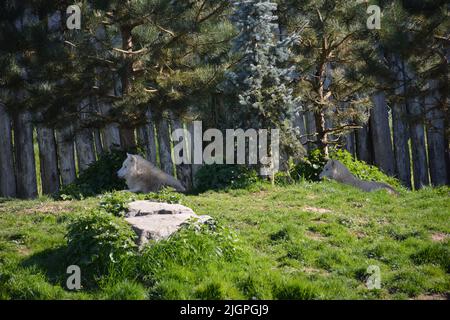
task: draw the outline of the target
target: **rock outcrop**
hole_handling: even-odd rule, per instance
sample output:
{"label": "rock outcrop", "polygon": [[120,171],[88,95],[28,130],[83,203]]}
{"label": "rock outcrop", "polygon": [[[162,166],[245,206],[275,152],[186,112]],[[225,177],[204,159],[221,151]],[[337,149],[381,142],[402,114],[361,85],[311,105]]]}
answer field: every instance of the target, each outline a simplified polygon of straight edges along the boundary
{"label": "rock outcrop", "polygon": [[151,240],[157,241],[169,238],[173,234],[179,230],[182,226],[192,221],[198,224],[207,223],[211,223],[213,219],[207,215],[199,216],[191,209],[185,206],[178,204],[172,204],[147,201],[135,201],[128,205],[129,210],[124,219],[131,225],[138,237],[137,245],[141,248]]}

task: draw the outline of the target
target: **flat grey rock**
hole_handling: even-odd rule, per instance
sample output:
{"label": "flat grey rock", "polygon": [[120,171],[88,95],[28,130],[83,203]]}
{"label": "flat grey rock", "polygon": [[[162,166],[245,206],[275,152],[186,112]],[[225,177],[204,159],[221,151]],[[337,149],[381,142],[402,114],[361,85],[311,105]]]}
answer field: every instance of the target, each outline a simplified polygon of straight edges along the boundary
{"label": "flat grey rock", "polygon": [[155,202],[144,200],[139,201],[135,201],[128,204],[128,212],[125,217],[145,216],[147,215],[164,214],[195,214],[193,210],[185,206],[178,204],[174,204]]}
{"label": "flat grey rock", "polygon": [[196,215],[192,209],[178,204],[172,204],[147,201],[135,201],[128,205],[129,211],[125,219],[132,227],[138,237],[137,241],[137,245],[141,248],[151,240],[158,241],[169,238],[173,234],[177,232],[182,226],[188,223],[192,220],[195,224],[200,225],[206,223],[213,223],[213,219],[209,216],[205,215],[200,216]]}

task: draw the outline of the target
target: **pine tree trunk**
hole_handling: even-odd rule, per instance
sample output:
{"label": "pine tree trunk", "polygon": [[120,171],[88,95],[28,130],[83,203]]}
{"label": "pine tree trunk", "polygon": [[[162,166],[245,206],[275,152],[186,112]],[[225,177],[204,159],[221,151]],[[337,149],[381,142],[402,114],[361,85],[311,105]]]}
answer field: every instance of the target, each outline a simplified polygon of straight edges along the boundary
{"label": "pine tree trunk", "polygon": [[382,171],[391,176],[395,174],[395,170],[394,157],[391,139],[387,105],[386,103],[385,92],[379,91],[372,96],[373,103],[373,107],[371,111],[370,122],[372,139],[374,154],[374,162]]}
{"label": "pine tree trunk", "polygon": [[54,193],[58,191],[60,186],[60,182],[58,169],[57,150],[54,130],[45,126],[44,124],[37,125],[37,138],[39,149],[40,166],[42,189],[42,193],[49,195]]}
{"label": "pine tree trunk", "polygon": [[372,162],[372,156],[371,151],[372,147],[370,143],[370,135],[369,130],[367,124],[363,124],[361,128],[356,130],[355,134],[356,142],[356,150],[357,158],[369,164],[373,163]]}
{"label": "pine tree trunk", "polygon": [[146,124],[138,128],[137,132],[137,136],[139,145],[145,149],[146,159],[151,162],[155,165],[157,165],[157,152],[154,127],[153,119],[150,109],[146,113]]}
{"label": "pine tree trunk", "polygon": [[427,125],[427,137],[430,171],[431,181],[434,186],[444,185],[450,182],[447,179],[449,174],[448,169],[449,165],[446,160],[446,148],[445,125],[445,119],[443,114],[438,105],[441,99],[440,95],[437,91],[438,85],[438,81],[434,80],[429,82],[429,86],[430,94],[426,97],[425,102]]}
{"label": "pine tree trunk", "polygon": [[16,164],[16,170],[17,194],[19,198],[29,199],[37,197],[38,193],[37,188],[37,182],[34,151],[33,140],[33,132],[32,117],[30,112],[25,111],[16,115],[14,121],[14,133]]}
{"label": "pine tree trunk", "polygon": [[66,185],[72,183],[76,178],[76,169],[75,162],[74,145],[72,131],[71,126],[56,130],[57,143],[58,157],[61,179],[62,185]]}
{"label": "pine tree trunk", "polygon": [[11,119],[9,115],[6,111],[5,105],[0,102],[0,197],[16,197],[16,183],[14,165],[14,160],[12,140],[12,134]]}
{"label": "pine tree trunk", "polygon": [[319,111],[314,113],[315,121],[315,125],[317,136],[317,145],[320,150],[325,157],[328,158],[329,154],[328,149],[328,135],[326,132],[326,124],[325,115],[321,112]]}
{"label": "pine tree trunk", "polygon": [[159,152],[161,169],[168,174],[173,175],[173,164],[171,156],[170,138],[169,125],[168,120],[163,117],[158,120],[158,130]]}

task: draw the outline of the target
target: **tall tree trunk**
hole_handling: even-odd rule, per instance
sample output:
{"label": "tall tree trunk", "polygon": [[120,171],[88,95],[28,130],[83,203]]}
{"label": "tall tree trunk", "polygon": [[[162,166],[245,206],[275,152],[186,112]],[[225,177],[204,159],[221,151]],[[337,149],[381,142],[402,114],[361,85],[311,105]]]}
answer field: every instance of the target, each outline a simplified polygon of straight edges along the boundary
{"label": "tall tree trunk", "polygon": [[355,132],[356,144],[356,150],[357,158],[369,164],[373,163],[372,162],[372,158],[371,149],[372,149],[369,130],[367,124],[361,124],[362,128],[358,129]]}
{"label": "tall tree trunk", "polygon": [[373,107],[371,111],[370,121],[374,156],[374,162],[382,171],[391,176],[395,174],[394,156],[393,151],[389,123],[388,110],[386,102],[385,93],[381,91],[377,91],[372,98],[373,102]]}
{"label": "tall tree trunk", "polygon": [[75,154],[74,151],[74,144],[72,132],[72,127],[71,126],[56,130],[58,157],[62,185],[66,185],[72,183],[76,178]]}
{"label": "tall tree trunk", "polygon": [[429,88],[430,92],[425,101],[425,106],[427,122],[427,138],[431,181],[434,186],[444,185],[449,183],[448,178],[449,174],[448,169],[449,164],[447,163],[446,154],[445,120],[444,114],[439,107],[439,105],[442,101],[440,96],[437,91],[439,84],[437,80],[429,81]]}
{"label": "tall tree trunk", "polygon": [[37,182],[34,151],[33,138],[33,129],[31,112],[23,111],[16,115],[14,121],[14,130],[15,150],[16,162],[17,194],[19,198],[29,199],[37,197],[38,193],[37,188]]}
{"label": "tall tree trunk", "polygon": [[60,186],[60,182],[58,169],[57,150],[54,130],[45,126],[44,124],[39,124],[37,127],[37,137],[39,149],[40,166],[42,189],[42,194],[52,194],[58,191]]}
{"label": "tall tree trunk", "polygon": [[325,116],[322,111],[318,111],[314,113],[315,121],[315,125],[317,136],[317,145],[318,147],[322,152],[325,157],[329,157],[328,146],[328,135],[326,132],[326,123]]}
{"label": "tall tree trunk", "polygon": [[16,197],[16,181],[15,176],[14,161],[12,139],[12,134],[11,119],[9,115],[6,111],[5,105],[0,101],[0,197]]}
{"label": "tall tree trunk", "polygon": [[396,165],[398,177],[404,186],[411,188],[411,172],[410,161],[409,134],[408,126],[406,118],[407,116],[407,108],[405,102],[407,101],[406,96],[406,91],[404,75],[403,64],[398,57],[394,56],[392,59],[393,66],[393,70],[396,74],[397,81],[396,84],[396,96],[403,97],[403,101],[393,103],[392,112],[393,138],[394,142],[394,152],[396,161]]}
{"label": "tall tree trunk", "polygon": [[173,164],[171,156],[170,136],[169,127],[169,121],[163,117],[161,117],[158,122],[158,130],[159,152],[161,169],[168,174],[173,175]]}

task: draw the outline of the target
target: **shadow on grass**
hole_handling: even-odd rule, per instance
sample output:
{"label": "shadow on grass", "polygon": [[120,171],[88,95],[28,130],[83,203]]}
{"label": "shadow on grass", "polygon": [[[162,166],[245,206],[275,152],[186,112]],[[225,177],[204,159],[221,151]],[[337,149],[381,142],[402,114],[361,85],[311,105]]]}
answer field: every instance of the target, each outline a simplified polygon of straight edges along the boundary
{"label": "shadow on grass", "polygon": [[26,268],[29,267],[33,267],[41,271],[47,277],[48,281],[54,285],[58,284],[64,287],[66,279],[68,275],[66,272],[68,266],[66,256],[67,250],[67,246],[61,246],[51,249],[47,249],[32,255],[22,261],[21,266]]}

